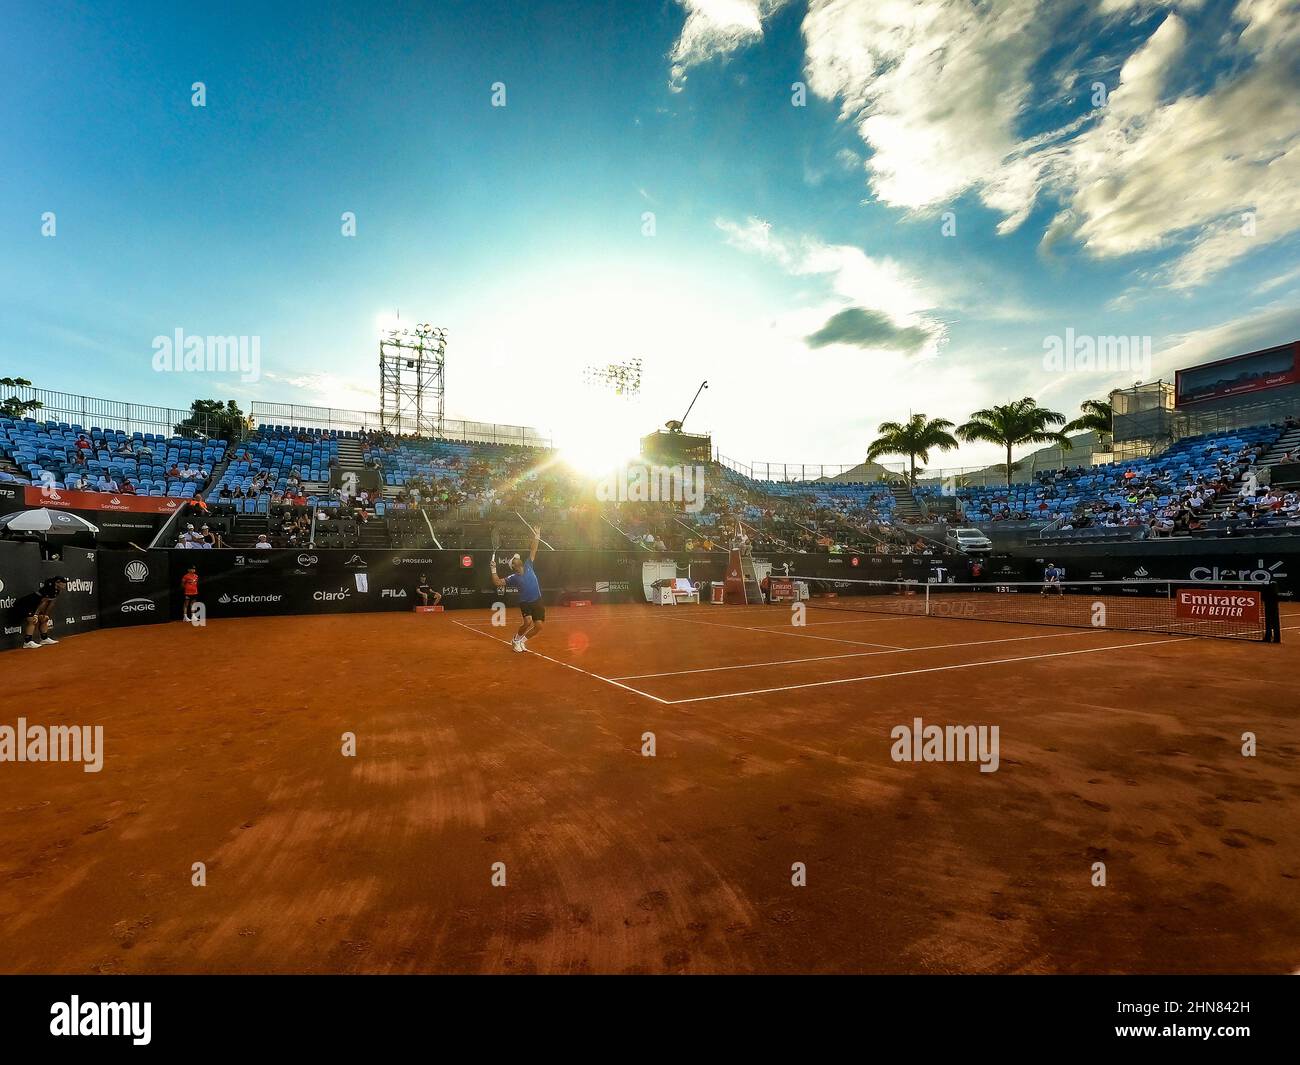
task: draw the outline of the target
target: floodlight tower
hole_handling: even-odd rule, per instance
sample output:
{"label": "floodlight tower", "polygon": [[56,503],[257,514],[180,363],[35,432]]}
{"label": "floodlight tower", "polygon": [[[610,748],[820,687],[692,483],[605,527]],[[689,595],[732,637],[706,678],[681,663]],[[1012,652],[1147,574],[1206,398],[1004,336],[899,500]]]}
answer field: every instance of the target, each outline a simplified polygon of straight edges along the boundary
{"label": "floodlight tower", "polygon": [[421,436],[441,435],[444,427],[446,330],[426,323],[419,323],[409,328],[399,325],[383,328],[379,344],[381,428],[396,434],[411,433]]}

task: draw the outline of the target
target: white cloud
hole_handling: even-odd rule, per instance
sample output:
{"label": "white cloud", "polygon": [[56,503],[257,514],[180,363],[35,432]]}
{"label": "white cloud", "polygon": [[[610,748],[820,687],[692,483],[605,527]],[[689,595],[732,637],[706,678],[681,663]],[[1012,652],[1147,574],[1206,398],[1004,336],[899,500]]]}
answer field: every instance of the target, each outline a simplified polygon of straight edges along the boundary
{"label": "white cloud", "polygon": [[[1294,59],[1300,39],[1300,0],[1239,0],[1231,29],[1215,37],[1191,35],[1184,14],[1201,6],[1113,1],[1093,5],[1095,20],[1170,9],[1156,29],[1125,58],[1107,106],[1029,138],[1019,132],[1037,98],[1035,66],[1053,46],[1096,29],[1075,7],[1046,0],[1005,0],[995,5],[973,5],[963,0],[811,0],[803,26],[808,84],[816,94],[836,102],[870,149],[867,170],[871,193],[887,205],[915,211],[940,210],[972,191],[1003,217],[999,233],[1017,228],[1045,193],[1062,205],[1044,236],[1045,249],[1072,240],[1097,259],[1163,249],[1171,253],[1167,265],[1149,281],[1180,290],[1197,286],[1246,253],[1300,229],[1300,69]],[[1224,71],[1209,88],[1185,89],[1176,75],[1208,50],[1224,59]],[[1253,211],[1254,233],[1243,235],[1243,213]]]}
{"label": "white cloud", "polygon": [[921,330],[930,338],[917,353],[935,355],[946,334],[946,328],[931,313],[939,301],[930,289],[892,258],[873,258],[859,248],[847,245],[831,245],[811,237],[789,238],[776,235],[767,221],[751,218],[742,224],[719,218],[716,224],[732,247],[776,262],[786,273],[796,277],[822,277],[833,295],[799,312],[802,324],[813,323],[806,333],[813,333],[835,314],[851,307],[877,312],[902,336],[911,336],[910,330]]}
{"label": "white cloud", "polygon": [[689,69],[716,57],[725,55],[761,39],[763,34],[763,23],[789,0],[678,0],[687,11],[683,29],[670,54],[671,68],[671,89],[681,91]]}

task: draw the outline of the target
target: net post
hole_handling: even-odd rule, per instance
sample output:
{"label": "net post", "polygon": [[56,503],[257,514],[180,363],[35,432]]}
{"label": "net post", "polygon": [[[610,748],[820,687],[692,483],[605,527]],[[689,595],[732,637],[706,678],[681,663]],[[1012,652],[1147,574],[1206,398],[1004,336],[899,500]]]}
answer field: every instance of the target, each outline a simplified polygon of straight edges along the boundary
{"label": "net post", "polygon": [[931,616],[931,587],[929,583],[924,584],[925,590],[925,616]]}

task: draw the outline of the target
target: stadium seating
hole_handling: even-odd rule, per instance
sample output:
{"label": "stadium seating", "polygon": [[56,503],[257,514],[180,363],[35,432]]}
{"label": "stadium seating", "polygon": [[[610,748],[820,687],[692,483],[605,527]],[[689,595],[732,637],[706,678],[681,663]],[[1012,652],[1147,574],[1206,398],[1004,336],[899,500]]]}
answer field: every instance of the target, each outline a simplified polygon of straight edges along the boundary
{"label": "stadium seating", "polygon": [[[1115,462],[1091,467],[1038,472],[1028,484],[960,487],[955,492],[964,509],[964,522],[975,524],[1010,520],[1050,523],[1063,520],[1100,505],[1118,507],[1125,520],[1144,524],[1154,513],[1176,501],[1180,494],[1200,483],[1225,476],[1235,483],[1254,455],[1262,453],[1280,436],[1277,426],[1258,426],[1250,428],[1184,438],[1159,455],[1124,463]],[[944,490],[935,484],[916,487],[913,495],[924,505],[933,500]],[[1142,486],[1144,499],[1131,500],[1134,486]]]}
{"label": "stadium seating", "polygon": [[[119,492],[141,495],[193,499],[202,483],[226,457],[227,441],[116,430],[62,422],[0,417],[0,451],[30,482],[68,491],[83,478],[88,482],[79,490],[96,491],[95,484],[102,476],[117,483]],[[188,478],[168,475],[172,468],[197,470],[200,476]],[[79,440],[89,442],[84,467],[76,461]]]}

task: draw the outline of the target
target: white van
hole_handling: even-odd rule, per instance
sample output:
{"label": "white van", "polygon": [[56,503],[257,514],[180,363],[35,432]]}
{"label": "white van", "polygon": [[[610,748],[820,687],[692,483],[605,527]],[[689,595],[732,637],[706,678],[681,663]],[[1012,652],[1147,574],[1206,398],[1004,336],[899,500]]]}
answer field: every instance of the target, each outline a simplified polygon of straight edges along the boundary
{"label": "white van", "polygon": [[948,530],[946,537],[947,546],[965,553],[990,553],[992,549],[991,540],[977,528],[958,528]]}

